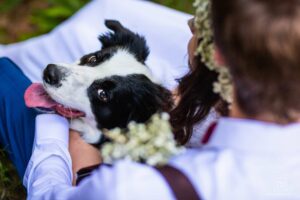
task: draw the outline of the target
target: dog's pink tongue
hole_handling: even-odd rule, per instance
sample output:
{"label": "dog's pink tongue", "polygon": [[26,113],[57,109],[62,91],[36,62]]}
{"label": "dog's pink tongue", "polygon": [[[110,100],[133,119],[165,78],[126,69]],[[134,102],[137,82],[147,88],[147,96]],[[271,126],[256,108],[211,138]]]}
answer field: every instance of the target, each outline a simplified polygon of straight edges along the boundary
{"label": "dog's pink tongue", "polygon": [[25,97],[25,103],[27,107],[36,108],[34,107],[49,108],[47,109],[53,108],[57,105],[59,104],[55,102],[55,101],[51,99],[44,89],[43,85],[39,83],[33,83],[25,92],[24,99]]}
{"label": "dog's pink tongue", "polygon": [[37,83],[33,83],[32,85],[28,87],[25,93],[24,97],[26,106],[32,108],[43,108],[50,109],[55,111],[61,115],[68,118],[73,118],[82,117],[86,115],[82,112],[71,108],[66,108],[62,105],[58,103],[51,99],[51,98],[47,93],[44,88],[42,84]]}

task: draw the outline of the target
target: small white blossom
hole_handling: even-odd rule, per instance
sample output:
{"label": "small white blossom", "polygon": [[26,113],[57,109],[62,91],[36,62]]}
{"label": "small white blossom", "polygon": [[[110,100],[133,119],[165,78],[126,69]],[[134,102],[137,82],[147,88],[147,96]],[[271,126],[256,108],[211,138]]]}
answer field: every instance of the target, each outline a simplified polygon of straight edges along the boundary
{"label": "small white blossom", "polygon": [[161,165],[166,164],[171,157],[183,151],[184,148],[178,146],[174,138],[169,121],[169,115],[166,113],[162,113],[161,115],[157,114],[153,115],[150,121],[146,124],[140,124],[133,122],[129,123],[128,127],[128,131],[122,130],[118,128],[105,132],[106,137],[107,137],[112,141],[104,144],[101,148],[102,157],[105,163],[112,163],[118,160],[122,159],[126,159],[138,162],[143,162],[149,165]]}

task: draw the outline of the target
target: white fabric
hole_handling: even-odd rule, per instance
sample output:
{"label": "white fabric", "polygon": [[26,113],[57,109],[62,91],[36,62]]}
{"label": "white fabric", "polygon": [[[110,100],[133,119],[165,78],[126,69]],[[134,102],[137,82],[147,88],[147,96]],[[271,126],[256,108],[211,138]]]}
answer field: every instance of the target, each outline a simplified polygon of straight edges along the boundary
{"label": "white fabric", "polygon": [[146,1],[128,0],[94,0],[82,9],[70,19],[63,23],[51,32],[51,33],[16,44],[9,45],[0,50],[0,56],[7,56],[13,60],[33,82],[41,81],[41,72],[49,63],[66,62],[74,62],[82,56],[87,53],[99,50],[100,44],[97,38],[99,34],[102,34],[109,30],[104,26],[104,19],[114,19],[118,20],[125,26],[132,30],[145,36],[151,52],[147,63],[155,75],[166,87],[170,89],[176,86],[175,78],[181,77],[187,70],[187,53],[186,47],[191,34],[187,26],[187,22],[192,16]]}
{"label": "white fabric", "polygon": [[[221,200],[235,199],[256,200],[280,199],[285,200],[300,199],[300,144],[300,123],[284,126],[256,121],[227,118],[221,118],[216,129],[207,145],[200,149],[189,150],[180,156],[172,159],[170,164],[179,169],[191,180],[202,199]],[[71,163],[68,152],[67,141],[68,131],[65,127],[66,119],[53,115],[46,115],[37,117],[37,123],[41,124],[37,130],[36,137],[40,138],[40,142],[34,144],[35,150],[25,173],[24,184],[28,191],[28,199],[56,199],[71,200],[82,199],[139,200],[174,199],[172,192],[160,174],[152,168],[127,161],[121,161],[113,167],[102,167],[95,171],[90,177],[85,179],[78,187],[71,187]],[[58,133],[49,138],[46,134]]]}
{"label": "white fabric", "polygon": [[[160,177],[156,171],[149,167],[142,165],[129,162],[121,162],[112,168],[105,167],[95,172],[88,182],[84,181],[79,187],[71,187],[72,176],[71,161],[68,149],[68,123],[66,119],[60,116],[52,114],[44,114],[37,117],[36,122],[37,126],[36,131],[33,154],[26,170],[23,182],[28,192],[28,199],[60,199],[65,200],[70,199],[74,200],[91,199],[134,199],[138,200],[143,199],[173,199],[172,194],[164,182],[162,177]],[[144,187],[139,187],[142,183]],[[138,194],[135,190],[139,190]]]}
{"label": "white fabric", "polygon": [[[36,131],[33,148],[33,153],[31,158],[26,169],[30,169],[35,172],[24,176],[23,181],[25,183],[35,183],[29,186],[27,184],[28,199],[33,198],[37,191],[41,194],[45,193],[49,188],[54,187],[58,183],[63,183],[69,185],[72,183],[72,162],[69,153],[68,149],[69,133],[69,128],[68,121],[64,118],[57,115],[46,114],[40,115],[36,118]],[[41,187],[38,186],[46,180],[47,184],[41,184]],[[38,167],[41,165],[42,167]]]}
{"label": "white fabric", "polygon": [[[218,125],[209,142],[201,151],[196,151],[174,161],[174,165],[187,174],[189,178],[193,181],[204,199],[254,199],[258,200],[279,199],[285,200],[300,199],[300,172],[298,169],[300,166],[300,147],[299,143],[300,139],[300,123],[284,126],[256,121],[238,119],[224,118],[218,121]],[[184,166],[184,162],[189,164]]]}
{"label": "white fabric", "polygon": [[219,114],[214,110],[216,109],[211,109],[211,110],[207,116],[200,122],[194,125],[192,135],[190,139],[186,145],[186,147],[194,148],[197,147],[201,147],[202,145],[202,143],[201,142],[205,134],[210,126],[214,123],[220,118]]}

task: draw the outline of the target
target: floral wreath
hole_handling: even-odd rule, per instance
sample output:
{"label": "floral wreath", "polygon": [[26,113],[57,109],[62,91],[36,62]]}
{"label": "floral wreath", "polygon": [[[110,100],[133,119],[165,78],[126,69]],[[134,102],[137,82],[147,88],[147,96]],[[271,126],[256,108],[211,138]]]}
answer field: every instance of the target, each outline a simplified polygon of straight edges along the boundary
{"label": "floral wreath", "polygon": [[232,83],[231,76],[227,67],[223,66],[219,66],[215,63],[214,58],[214,40],[212,27],[211,20],[211,4],[210,0],[196,0],[194,3],[194,7],[196,8],[195,21],[194,21],[197,32],[196,30],[197,37],[202,40],[201,41],[195,53],[197,55],[201,55],[202,62],[206,65],[209,69],[218,73],[218,80],[213,83],[213,91],[221,96],[222,99],[229,103],[232,103],[233,97],[233,88]]}

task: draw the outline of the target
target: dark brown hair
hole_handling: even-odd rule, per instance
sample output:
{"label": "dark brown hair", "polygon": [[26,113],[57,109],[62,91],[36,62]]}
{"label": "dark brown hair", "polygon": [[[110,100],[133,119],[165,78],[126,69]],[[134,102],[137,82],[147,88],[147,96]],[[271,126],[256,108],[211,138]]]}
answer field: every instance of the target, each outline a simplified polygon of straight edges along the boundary
{"label": "dark brown hair", "polygon": [[297,116],[300,112],[300,105],[299,101],[300,93],[300,0],[212,0],[212,7],[213,25],[215,40],[216,44],[225,58],[228,65],[234,81],[237,104],[243,113],[250,117],[255,118],[262,115],[270,115],[274,117],[274,121],[281,123],[288,123],[296,120]]}
{"label": "dark brown hair", "polygon": [[[205,119],[208,114],[213,106],[217,104],[220,99],[219,95],[213,92],[213,84],[217,79],[217,73],[208,69],[201,61],[201,57],[195,55],[193,64],[196,66],[191,67],[190,72],[180,79],[177,93],[180,99],[177,105],[170,114],[171,116],[171,123],[173,127],[173,131],[175,135],[176,140],[181,144],[186,144],[189,140],[192,134],[193,126],[197,123]],[[224,108],[224,106],[220,106],[220,108]]]}

